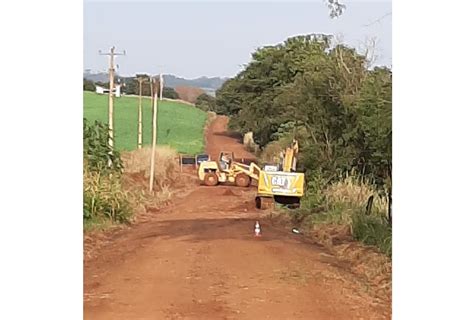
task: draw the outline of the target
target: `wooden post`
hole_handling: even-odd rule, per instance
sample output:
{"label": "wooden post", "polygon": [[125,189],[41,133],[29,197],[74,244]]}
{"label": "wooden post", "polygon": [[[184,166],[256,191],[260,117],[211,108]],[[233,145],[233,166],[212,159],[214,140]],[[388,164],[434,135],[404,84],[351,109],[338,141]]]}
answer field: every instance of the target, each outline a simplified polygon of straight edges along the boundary
{"label": "wooden post", "polygon": [[139,96],[138,115],[138,149],[141,149],[142,147],[142,132],[143,128],[142,119],[142,84],[144,80],[143,78],[138,78],[139,86]]}
{"label": "wooden post", "polygon": [[109,136],[109,140],[108,142],[110,147],[113,148],[113,111],[114,107],[113,102],[114,78],[115,73],[114,64],[114,57],[117,55],[125,55],[125,51],[122,53],[115,53],[115,47],[110,48],[110,53],[102,53],[100,50],[99,53],[101,55],[109,55],[109,91],[108,112],[108,116]]}
{"label": "wooden post", "polygon": [[160,81],[160,101],[162,101],[162,96],[164,84],[164,82],[162,74],[161,73],[159,77]]}
{"label": "wooden post", "polygon": [[109,97],[108,114],[109,136],[109,145],[112,149],[113,147],[113,107],[114,109],[113,100],[114,76],[114,55],[115,47],[112,47],[110,51],[109,68]]}
{"label": "wooden post", "polygon": [[[110,148],[109,154],[112,155],[113,151],[114,126],[113,121],[113,116],[114,106],[113,101],[114,79],[115,72],[114,65],[114,57],[117,55],[125,55],[125,51],[122,53],[115,53],[115,47],[110,48],[110,53],[102,53],[100,50],[99,53],[101,55],[109,55],[109,84],[108,119],[108,127],[109,131],[108,138],[108,144]],[[108,162],[109,168],[112,164],[111,157]]]}
{"label": "wooden post", "polygon": [[[149,77],[150,85],[150,93],[151,109],[153,113],[153,91],[154,93],[153,86],[153,77],[151,76]],[[152,122],[153,122],[153,116],[152,118]],[[154,125],[151,123],[152,127]]]}
{"label": "wooden post", "polygon": [[158,99],[156,89],[153,96],[153,102],[152,123],[152,141],[151,154],[150,173],[150,177],[149,188],[150,194],[153,190],[154,175],[155,159],[156,140],[157,126],[157,101]]}

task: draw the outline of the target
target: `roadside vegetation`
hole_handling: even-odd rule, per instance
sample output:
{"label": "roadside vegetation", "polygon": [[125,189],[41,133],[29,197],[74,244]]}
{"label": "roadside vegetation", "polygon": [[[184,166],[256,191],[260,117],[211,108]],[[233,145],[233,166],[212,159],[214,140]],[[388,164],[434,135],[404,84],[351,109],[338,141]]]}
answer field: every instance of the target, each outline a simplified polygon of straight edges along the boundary
{"label": "roadside vegetation", "polygon": [[346,233],[364,244],[377,247],[384,254],[391,257],[392,243],[392,231],[390,218],[387,213],[389,205],[388,198],[382,195],[375,184],[367,178],[347,174],[331,183],[327,183],[321,179],[314,179],[308,183],[307,193],[302,202],[302,207],[295,212],[285,212],[292,217],[292,222],[318,236],[318,230],[323,234],[328,230],[336,226],[345,227],[339,229],[342,233]]}
{"label": "roadside vegetation", "polygon": [[167,146],[156,147],[154,191],[152,195],[148,192],[149,180],[150,175],[149,171],[151,147],[147,147],[139,150],[118,152],[112,151],[108,145],[108,129],[107,125],[98,121],[90,122],[84,119],[83,154],[83,222],[85,231],[105,229],[114,225],[131,223],[140,215],[146,214],[147,208],[153,208],[167,202],[180,184],[178,174],[177,151]]}
{"label": "roadside vegetation", "polygon": [[151,139],[151,99],[144,96],[142,101],[143,113],[143,149],[137,149],[138,96],[124,96],[114,100],[114,150],[108,144],[107,108],[108,96],[94,93],[94,82],[84,81],[83,168],[83,219],[85,231],[106,229],[111,226],[130,223],[146,215],[148,211],[153,212],[168,201],[176,191],[185,184],[178,175],[179,170],[177,161],[178,153],[196,154],[204,150],[204,132],[208,119],[208,113],[190,105],[175,101],[160,101],[158,112],[158,145],[155,152],[155,176],[152,195],[149,190]]}
{"label": "roadside vegetation", "polygon": [[[194,154],[201,152],[204,148],[203,130],[207,117],[206,112],[192,106],[177,102],[164,100],[159,102],[158,121],[158,145],[167,145],[181,153]],[[138,97],[123,96],[119,98],[115,98],[114,105],[115,146],[118,151],[131,151],[137,149]],[[85,91],[83,95],[84,101],[84,117],[92,122],[96,120],[106,123],[108,118],[108,96]],[[149,97],[143,97],[142,103],[143,109],[143,141],[144,145],[151,145],[151,101]]]}
{"label": "roadside vegetation", "polygon": [[[156,195],[160,195],[169,200],[170,191],[173,185],[179,178],[179,165],[177,161],[178,153],[172,148],[165,146],[161,146],[155,149],[155,173],[154,188]],[[129,152],[123,152],[124,170],[125,174],[129,174],[133,177],[140,177],[142,181],[146,185],[135,184],[145,190],[148,186],[150,174],[150,169],[151,147],[147,147]]]}
{"label": "roadside vegetation", "polygon": [[328,225],[345,226],[349,229],[352,237],[366,244],[373,245],[387,255],[391,254],[391,220],[388,200],[391,195],[392,139],[391,117],[392,103],[392,74],[389,68],[370,67],[370,47],[363,55],[353,48],[335,42],[331,36],[314,34],[293,37],[280,44],[260,48],[252,54],[252,61],[235,77],[227,81],[216,93],[215,102],[205,103],[212,111],[230,116],[230,126],[241,133],[252,132],[254,140],[259,146],[261,157],[269,161],[295,137],[300,143],[298,171],[305,172],[307,189],[301,210],[291,212],[295,219],[321,228]]}
{"label": "roadside vegetation", "polygon": [[97,121],[91,123],[84,119],[83,134],[83,214],[84,228],[87,230],[97,226],[101,226],[118,222],[122,223],[128,221],[132,213],[131,205],[128,199],[127,192],[124,191],[122,185],[122,173],[123,165],[118,152],[112,150],[108,145],[108,129],[106,125]]}
{"label": "roadside vegetation", "polygon": [[211,111],[215,110],[215,98],[205,93],[204,93],[200,95],[199,95],[196,100],[195,106],[200,109],[207,112],[207,111]]}

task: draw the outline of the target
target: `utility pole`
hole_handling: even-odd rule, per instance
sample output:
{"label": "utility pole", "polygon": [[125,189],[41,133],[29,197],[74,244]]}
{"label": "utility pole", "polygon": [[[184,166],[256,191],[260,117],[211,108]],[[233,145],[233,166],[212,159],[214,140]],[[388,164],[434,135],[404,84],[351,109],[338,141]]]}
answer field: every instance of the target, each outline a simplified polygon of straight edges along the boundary
{"label": "utility pole", "polygon": [[137,80],[139,84],[139,96],[138,115],[138,149],[142,149],[143,138],[142,131],[143,133],[142,113],[142,83],[147,79],[138,76]]}
{"label": "utility pole", "polygon": [[109,53],[102,53],[100,50],[99,53],[101,55],[109,55],[109,96],[108,117],[109,135],[109,139],[108,143],[111,149],[113,149],[113,139],[114,135],[113,128],[113,113],[114,107],[113,100],[114,78],[115,74],[114,63],[114,57],[117,55],[125,55],[125,51],[122,53],[115,53],[115,47],[112,47]]}
{"label": "utility pole", "polygon": [[162,101],[162,96],[164,85],[163,75],[160,73],[159,77],[160,81],[160,101]]}
{"label": "utility pole", "polygon": [[157,134],[157,104],[158,96],[156,85],[156,80],[154,80],[153,86],[151,87],[156,89],[152,91],[153,93],[153,97],[152,101],[153,105],[152,118],[152,141],[150,171],[150,173],[149,190],[151,194],[153,190],[155,160],[156,138]]}
{"label": "utility pole", "polygon": [[[153,90],[154,92],[153,87],[153,78],[150,74],[149,78],[150,84],[150,93],[151,109],[153,113]],[[153,114],[152,116],[152,121],[153,123]],[[151,123],[152,127],[154,125]]]}

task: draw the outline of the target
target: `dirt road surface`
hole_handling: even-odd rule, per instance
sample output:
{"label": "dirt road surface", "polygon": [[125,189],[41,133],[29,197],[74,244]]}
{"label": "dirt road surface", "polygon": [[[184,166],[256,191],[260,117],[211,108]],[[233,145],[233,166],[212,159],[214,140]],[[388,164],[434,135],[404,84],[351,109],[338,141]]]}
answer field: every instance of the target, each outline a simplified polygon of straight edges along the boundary
{"label": "dirt road surface", "polygon": [[[304,242],[300,236],[272,226],[270,222],[262,218],[262,212],[254,208],[255,189],[229,186],[206,187],[194,186],[192,192],[160,211],[149,221],[115,233],[107,245],[101,248],[95,258],[84,262],[84,319],[253,319],[390,319],[388,307],[376,302],[337,259],[328,255],[323,248]],[[225,134],[227,119],[219,116],[210,127],[207,136],[207,150],[214,158],[221,149],[232,151],[238,156],[250,157],[237,140]],[[254,237],[253,229],[256,219],[262,223],[262,237]]]}
{"label": "dirt road surface", "polygon": [[217,159],[221,151],[226,151],[233,152],[236,159],[244,158],[249,159],[255,159],[255,156],[244,148],[237,138],[231,134],[227,132],[228,119],[222,116],[218,116],[211,124],[208,130],[206,137],[206,151],[211,157],[211,159]]}

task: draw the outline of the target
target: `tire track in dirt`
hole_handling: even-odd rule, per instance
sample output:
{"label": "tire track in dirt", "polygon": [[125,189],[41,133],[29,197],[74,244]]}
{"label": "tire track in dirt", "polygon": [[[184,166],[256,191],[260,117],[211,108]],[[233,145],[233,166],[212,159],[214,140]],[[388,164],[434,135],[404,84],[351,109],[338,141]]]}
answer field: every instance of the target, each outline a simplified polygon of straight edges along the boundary
{"label": "tire track in dirt", "polygon": [[[149,221],[120,232],[108,245],[101,248],[96,258],[86,262],[84,268],[84,319],[306,319],[390,319],[390,307],[373,299],[354,278],[320,247],[303,242],[300,237],[274,227],[262,217],[262,213],[254,208],[255,189],[226,186],[209,187],[199,186],[187,196],[176,200]],[[225,134],[228,119],[219,116],[211,125],[207,135],[207,151],[214,159],[221,150],[232,151],[239,157],[252,157],[236,139]],[[263,235],[260,239],[253,236],[253,225],[257,218],[261,221]]]}

